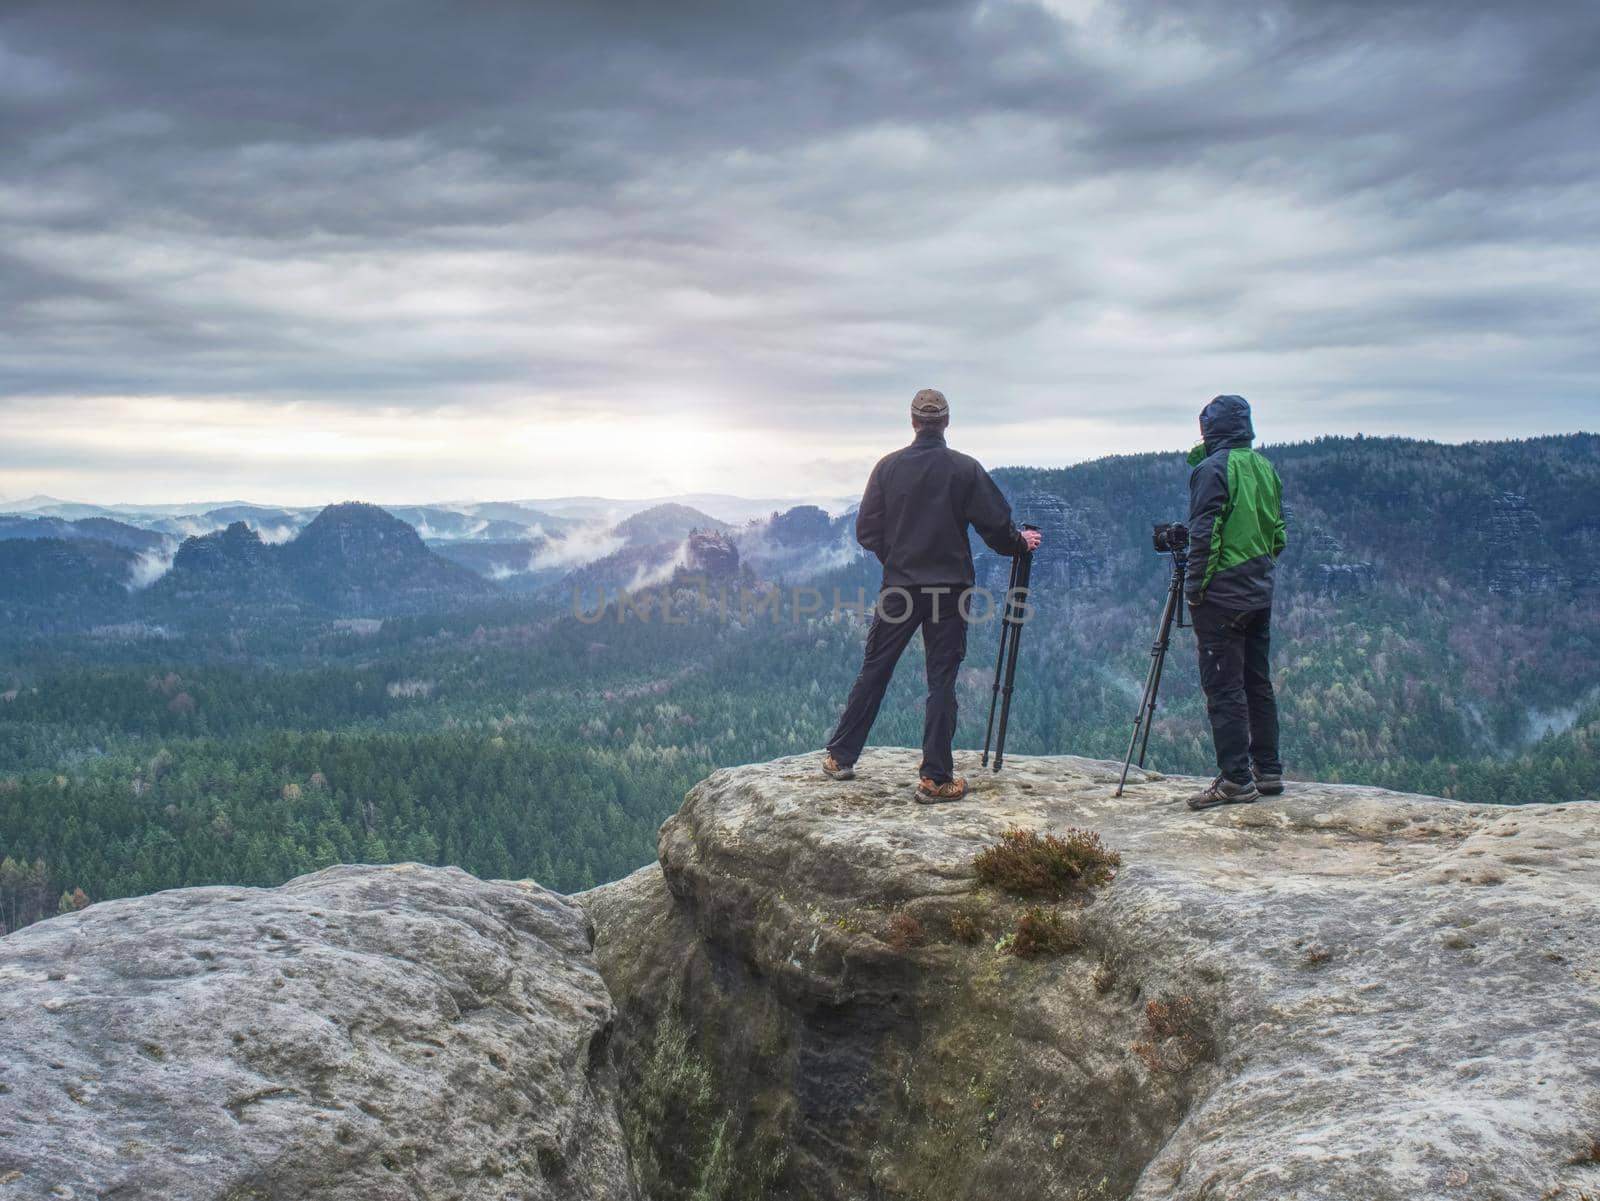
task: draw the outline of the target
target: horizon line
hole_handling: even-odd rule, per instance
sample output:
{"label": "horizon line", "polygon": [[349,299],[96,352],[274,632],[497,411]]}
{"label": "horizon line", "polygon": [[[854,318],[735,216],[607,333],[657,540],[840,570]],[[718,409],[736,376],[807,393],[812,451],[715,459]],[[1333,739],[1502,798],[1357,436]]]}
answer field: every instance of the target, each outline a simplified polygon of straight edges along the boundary
{"label": "horizon line", "polygon": [[[783,502],[793,506],[843,498],[837,495],[748,496],[739,493],[702,490],[685,491],[644,496],[607,495],[600,493],[572,493],[542,497],[497,497],[420,501],[401,498],[378,500],[349,497],[337,500],[270,503],[241,499],[207,500],[98,501],[40,493],[0,501],[0,514],[25,517],[31,511],[10,509],[9,505],[38,502],[56,505],[129,510],[199,507],[202,512],[217,508],[240,507],[285,510],[321,509],[344,503],[365,503],[381,507],[438,508],[446,511],[457,505],[509,504],[532,508],[542,504],[601,502],[627,504],[667,504],[694,497],[726,499],[752,503]],[[1394,434],[1321,434],[1293,441],[1258,443],[1262,449],[1307,447],[1325,440],[1401,442],[1425,445],[1465,447],[1600,436],[1600,431],[1579,428],[1563,432],[1489,438],[1451,439]],[[1187,450],[1180,448],[1169,450],[1124,452],[1083,458],[1049,468],[1025,463],[1009,463],[990,468],[991,473],[1014,470],[1061,471],[1105,460],[1187,454]]]}

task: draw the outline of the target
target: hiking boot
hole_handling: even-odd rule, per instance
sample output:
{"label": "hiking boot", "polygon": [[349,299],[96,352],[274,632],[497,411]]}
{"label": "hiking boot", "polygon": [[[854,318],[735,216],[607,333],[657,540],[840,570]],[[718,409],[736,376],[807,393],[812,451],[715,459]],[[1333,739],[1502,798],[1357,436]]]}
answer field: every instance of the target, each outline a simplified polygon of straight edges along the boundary
{"label": "hiking boot", "polygon": [[1263,796],[1276,796],[1282,794],[1284,790],[1284,786],[1281,773],[1266,773],[1252,768],[1253,779],[1258,792]]}
{"label": "hiking boot", "polygon": [[967,790],[967,784],[964,778],[956,777],[946,783],[937,783],[925,777],[920,780],[915,796],[916,802],[924,804],[932,804],[964,800]]}
{"label": "hiking boot", "polygon": [[1199,811],[1222,805],[1249,803],[1257,801],[1260,795],[1255,783],[1237,784],[1219,775],[1206,789],[1187,798],[1186,803],[1191,810]]}
{"label": "hiking boot", "polygon": [[840,781],[847,781],[855,778],[855,773],[853,765],[841,765],[830,754],[822,761],[822,771],[830,778]]}

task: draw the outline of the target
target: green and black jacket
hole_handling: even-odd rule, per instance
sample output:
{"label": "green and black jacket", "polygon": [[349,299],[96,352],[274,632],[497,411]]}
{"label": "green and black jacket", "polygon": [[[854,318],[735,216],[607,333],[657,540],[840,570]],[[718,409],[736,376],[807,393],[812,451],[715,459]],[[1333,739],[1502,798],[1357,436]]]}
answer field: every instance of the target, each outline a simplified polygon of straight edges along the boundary
{"label": "green and black jacket", "polygon": [[1205,603],[1238,610],[1253,610],[1271,607],[1276,560],[1287,544],[1281,505],[1281,482],[1271,463],[1251,446],[1254,436],[1248,403],[1240,396],[1223,395],[1210,402],[1199,416],[1204,443],[1190,454],[1190,551],[1187,593],[1190,603]]}

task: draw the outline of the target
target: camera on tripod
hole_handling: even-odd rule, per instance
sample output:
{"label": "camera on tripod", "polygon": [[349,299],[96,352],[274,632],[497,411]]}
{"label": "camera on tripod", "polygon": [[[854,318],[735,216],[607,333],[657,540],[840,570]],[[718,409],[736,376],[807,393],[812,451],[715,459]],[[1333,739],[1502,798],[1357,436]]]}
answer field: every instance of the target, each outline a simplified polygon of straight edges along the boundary
{"label": "camera on tripod", "polygon": [[1157,553],[1172,554],[1187,552],[1190,540],[1190,532],[1188,527],[1179,521],[1153,524],[1152,540],[1153,548]]}

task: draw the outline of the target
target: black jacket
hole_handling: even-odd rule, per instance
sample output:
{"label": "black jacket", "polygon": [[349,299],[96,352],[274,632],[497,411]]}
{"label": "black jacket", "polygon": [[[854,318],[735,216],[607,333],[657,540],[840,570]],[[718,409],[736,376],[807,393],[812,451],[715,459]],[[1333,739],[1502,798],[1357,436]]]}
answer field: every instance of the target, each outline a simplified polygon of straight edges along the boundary
{"label": "black jacket", "polygon": [[1027,549],[1012,520],[1011,508],[987,472],[975,459],[948,448],[941,432],[923,430],[910,445],[886,456],[875,466],[862,499],[857,520],[857,541],[884,564],[884,587],[935,585],[966,587],[975,582],[967,531],[969,523],[993,550],[1009,557]]}

